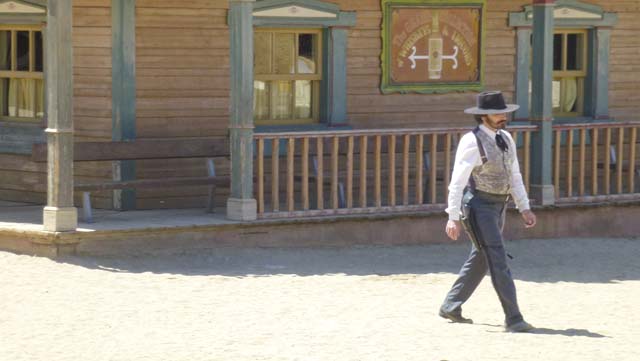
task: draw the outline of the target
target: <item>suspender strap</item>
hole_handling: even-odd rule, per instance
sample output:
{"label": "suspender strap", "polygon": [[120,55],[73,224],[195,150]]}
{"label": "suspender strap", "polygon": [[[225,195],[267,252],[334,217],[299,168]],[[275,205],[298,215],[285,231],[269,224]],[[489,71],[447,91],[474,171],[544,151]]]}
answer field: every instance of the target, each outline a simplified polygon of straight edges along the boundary
{"label": "suspender strap", "polygon": [[488,161],[484,148],[480,139],[477,133],[481,130],[479,129],[481,128],[477,127],[473,130],[474,137],[475,136],[482,161],[483,165],[484,164]]}

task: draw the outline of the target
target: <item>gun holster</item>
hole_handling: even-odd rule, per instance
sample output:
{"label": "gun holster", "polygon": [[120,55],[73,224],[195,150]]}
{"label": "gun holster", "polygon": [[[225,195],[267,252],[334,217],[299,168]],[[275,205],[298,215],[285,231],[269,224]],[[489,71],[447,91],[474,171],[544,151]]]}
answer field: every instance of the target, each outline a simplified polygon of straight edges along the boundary
{"label": "gun holster", "polygon": [[468,190],[464,192],[461,208],[461,213],[460,220],[466,233],[477,250],[482,250],[483,245],[477,236],[474,225],[475,221],[473,218],[474,216],[471,210],[470,203],[473,197],[473,193]]}

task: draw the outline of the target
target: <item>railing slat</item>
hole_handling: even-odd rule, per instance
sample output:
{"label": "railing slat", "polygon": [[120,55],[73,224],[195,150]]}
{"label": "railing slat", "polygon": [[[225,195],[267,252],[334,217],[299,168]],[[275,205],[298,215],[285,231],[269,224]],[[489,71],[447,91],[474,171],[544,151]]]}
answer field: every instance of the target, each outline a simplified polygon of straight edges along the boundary
{"label": "railing slat", "polygon": [[423,204],[424,199],[423,188],[423,151],[424,139],[422,134],[418,134],[416,137],[416,191],[416,204],[420,205]]}
{"label": "railing slat", "polygon": [[618,130],[618,139],[616,159],[617,193],[620,194],[623,192],[623,161],[624,155],[623,157],[624,137],[624,128],[620,127]]}
{"label": "railing slat", "polygon": [[339,208],[338,195],[338,180],[339,162],[338,158],[339,146],[339,140],[337,136],[333,136],[332,159],[332,173],[331,186],[332,208],[337,209]]}
{"label": "railing slat", "polygon": [[611,182],[610,184],[611,176],[611,172],[610,168],[611,164],[611,144],[612,132],[611,128],[606,128],[605,135],[605,149],[604,170],[605,174],[604,179],[604,193],[609,196],[611,189]]}
{"label": "railing slat", "polygon": [[629,145],[629,182],[628,180],[629,186],[629,193],[635,193],[635,172],[636,152],[637,132],[637,128],[631,128],[630,140]]}
{"label": "railing slat", "polygon": [[430,195],[431,203],[434,204],[436,203],[437,191],[437,152],[438,134],[432,134],[430,148],[431,165],[430,172]]}
{"label": "railing slat", "polygon": [[396,206],[396,187],[395,183],[396,179],[395,158],[396,136],[394,135],[389,136],[388,149],[388,166],[389,170],[388,179],[388,206]]}
{"label": "railing slat", "polygon": [[586,163],[586,128],[581,128],[580,131],[580,137],[579,160],[579,196],[584,196],[585,190],[585,185]]}
{"label": "railing slat", "polygon": [[316,145],[317,149],[317,153],[316,182],[317,204],[317,210],[324,210],[324,202],[323,185],[324,187],[323,174],[324,170],[323,143],[324,139],[322,137],[318,137]]}
{"label": "railing slat", "polygon": [[302,143],[302,202],[303,210],[309,210],[310,206],[309,197],[309,137],[304,137]]}
{"label": "railing slat", "polygon": [[381,140],[382,138],[379,134],[375,138],[375,170],[374,181],[375,195],[374,193],[376,207],[380,208],[382,206],[381,195],[381,152],[382,144]]}
{"label": "railing slat", "polygon": [[265,205],[264,198],[264,139],[258,139],[257,144],[257,157],[258,187],[257,194],[258,192],[257,213],[259,214],[263,214]]}
{"label": "railing slat", "polygon": [[360,140],[360,198],[360,208],[367,208],[367,156],[368,136],[362,136]]}
{"label": "railing slat", "polygon": [[408,205],[409,201],[409,162],[410,140],[410,134],[405,134],[403,142],[403,201],[403,205]]}
{"label": "railing slat", "polygon": [[561,163],[560,165],[561,144],[562,130],[556,130],[555,135],[555,141],[554,168],[554,177],[555,197],[558,198],[560,197],[560,173]]}
{"label": "railing slat", "polygon": [[354,158],[353,160],[354,154],[354,137],[350,135],[347,139],[347,177],[346,194],[347,192],[346,199],[347,197],[346,204],[346,208],[353,208],[353,178]]}
{"label": "railing slat", "polygon": [[567,181],[567,196],[572,198],[573,194],[573,141],[574,137],[572,128],[567,133]]}
{"label": "railing slat", "polygon": [[271,169],[272,175],[272,209],[275,213],[279,211],[279,139],[275,137],[272,141],[272,165]]}
{"label": "railing slat", "polygon": [[451,161],[452,139],[452,135],[447,133],[445,140],[445,170],[443,186],[445,196],[445,200],[448,199],[448,188],[450,181],[451,171],[452,173],[451,166]]}
{"label": "railing slat", "polygon": [[592,131],[592,195],[597,197],[598,193],[598,153],[599,131],[596,127]]}
{"label": "railing slat", "polygon": [[295,138],[288,138],[287,163],[287,208],[289,212],[293,212],[295,210],[294,191],[294,166],[295,144]]}
{"label": "railing slat", "polygon": [[530,162],[531,154],[531,132],[527,131],[524,134],[524,181],[527,192],[530,190],[530,166],[531,160]]}

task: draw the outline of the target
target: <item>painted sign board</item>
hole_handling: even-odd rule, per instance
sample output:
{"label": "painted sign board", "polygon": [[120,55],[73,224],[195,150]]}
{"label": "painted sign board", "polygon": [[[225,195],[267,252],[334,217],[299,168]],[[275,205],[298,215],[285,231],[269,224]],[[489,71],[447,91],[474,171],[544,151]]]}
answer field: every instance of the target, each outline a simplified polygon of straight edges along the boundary
{"label": "painted sign board", "polygon": [[383,45],[382,60],[383,70],[382,89],[383,93],[402,92],[435,93],[455,91],[481,90],[483,81],[483,32],[485,4],[483,0],[475,2],[451,0],[447,1],[435,0],[382,0],[383,12]]}

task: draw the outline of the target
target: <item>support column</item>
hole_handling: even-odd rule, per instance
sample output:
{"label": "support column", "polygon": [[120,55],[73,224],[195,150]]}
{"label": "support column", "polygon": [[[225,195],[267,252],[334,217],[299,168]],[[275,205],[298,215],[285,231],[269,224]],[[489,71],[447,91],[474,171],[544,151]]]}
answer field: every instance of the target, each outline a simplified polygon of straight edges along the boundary
{"label": "support column", "polygon": [[[136,76],[135,71],[136,67],[135,54],[136,47],[135,36],[135,16],[136,0],[112,0],[112,115],[112,141],[124,141],[135,140],[136,136]],[[113,191],[113,204],[115,209],[122,210],[135,210],[136,194],[134,189]],[[136,176],[135,161],[113,161],[113,179],[117,181],[133,180]]]}
{"label": "support column", "polygon": [[328,78],[329,96],[326,98],[330,101],[328,123],[331,126],[343,126],[347,124],[347,68],[346,64],[347,54],[347,46],[348,28],[344,27],[331,27],[328,33],[330,37],[329,44],[328,64],[329,70]]}
{"label": "support column", "polygon": [[530,62],[531,36],[532,31],[530,27],[517,27],[517,65],[516,72],[517,76],[516,81],[516,103],[520,105],[520,107],[515,113],[514,117],[516,121],[529,121],[530,108],[529,99]]}
{"label": "support column", "polygon": [[231,65],[231,98],[230,121],[231,171],[231,196],[227,202],[227,219],[243,221],[255,220],[257,216],[257,205],[253,193],[253,98],[253,15],[252,15],[254,0],[229,0],[229,14]]}
{"label": "support column", "polygon": [[73,148],[74,144],[73,133],[73,84],[72,73],[73,69],[72,46],[72,0],[49,1],[47,12],[47,25],[45,31],[46,46],[45,55],[45,65],[48,127],[45,131],[47,135],[48,151],[48,167],[47,204],[43,212],[43,220],[44,230],[55,232],[72,231],[77,228],[77,211],[74,206],[73,187]]}
{"label": "support column", "polygon": [[595,94],[595,105],[593,115],[595,119],[609,119],[609,112],[608,105],[609,101],[608,91],[609,61],[611,30],[608,28],[597,28],[595,42],[597,46],[596,63],[596,79],[595,84],[596,86],[594,90]]}
{"label": "support column", "polygon": [[532,137],[531,172],[532,177],[530,193],[532,198],[536,200],[537,204],[546,205],[551,205],[555,203],[554,186],[552,182],[552,132],[553,116],[552,111],[553,47],[554,15],[555,0],[533,0],[533,47],[532,90],[531,113],[530,118],[532,125],[539,125],[539,131],[535,132]]}

